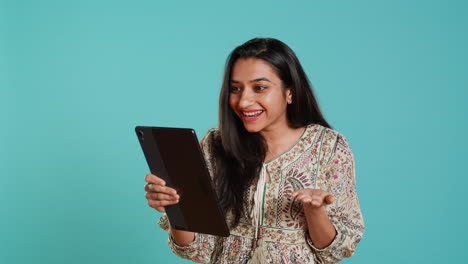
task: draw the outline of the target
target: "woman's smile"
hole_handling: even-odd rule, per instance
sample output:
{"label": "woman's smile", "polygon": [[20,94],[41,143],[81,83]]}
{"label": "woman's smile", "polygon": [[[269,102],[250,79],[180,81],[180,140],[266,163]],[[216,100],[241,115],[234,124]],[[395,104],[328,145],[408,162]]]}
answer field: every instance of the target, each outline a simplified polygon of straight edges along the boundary
{"label": "woman's smile", "polygon": [[256,121],[264,111],[262,110],[243,110],[245,111],[241,111],[243,118],[246,121]]}
{"label": "woman's smile", "polygon": [[260,132],[269,130],[273,127],[289,126],[286,115],[287,102],[291,95],[290,90],[283,88],[281,79],[277,75],[272,66],[267,62],[261,59],[253,58],[242,58],[237,60],[233,66],[230,83],[230,87],[229,104],[231,108],[242,121],[246,130],[250,132]]}

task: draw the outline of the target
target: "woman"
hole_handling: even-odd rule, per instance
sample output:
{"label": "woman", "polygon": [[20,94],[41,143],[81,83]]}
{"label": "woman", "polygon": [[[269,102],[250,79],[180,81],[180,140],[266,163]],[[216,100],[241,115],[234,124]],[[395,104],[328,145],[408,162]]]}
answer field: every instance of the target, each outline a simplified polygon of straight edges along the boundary
{"label": "woman", "polygon": [[[294,53],[287,45],[276,39],[255,38],[236,48],[228,57],[219,102],[219,128],[213,128],[202,138],[201,145],[232,234],[226,238],[171,229],[164,214],[158,224],[169,233],[169,244],[174,253],[183,258],[204,263],[334,263],[352,255],[364,232],[364,225],[355,188],[355,171],[353,154],[344,136],[331,128],[322,115],[307,77]],[[178,203],[180,198],[174,189],[165,186],[165,181],[149,173],[144,180],[148,183],[145,188],[149,206],[163,213],[165,206]]]}

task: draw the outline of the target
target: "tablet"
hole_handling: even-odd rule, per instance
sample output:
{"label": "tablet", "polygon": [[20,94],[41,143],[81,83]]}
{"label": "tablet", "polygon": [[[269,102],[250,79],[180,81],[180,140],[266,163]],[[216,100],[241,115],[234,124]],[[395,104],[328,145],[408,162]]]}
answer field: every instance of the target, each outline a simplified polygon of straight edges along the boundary
{"label": "tablet", "polygon": [[227,237],[230,233],[224,215],[219,205],[217,195],[201,149],[196,135],[194,130],[189,128],[177,128],[159,127],[137,126],[135,130],[151,173],[165,180],[166,185],[177,190],[180,196],[179,203],[175,205],[166,206],[165,209],[171,226],[175,229]]}

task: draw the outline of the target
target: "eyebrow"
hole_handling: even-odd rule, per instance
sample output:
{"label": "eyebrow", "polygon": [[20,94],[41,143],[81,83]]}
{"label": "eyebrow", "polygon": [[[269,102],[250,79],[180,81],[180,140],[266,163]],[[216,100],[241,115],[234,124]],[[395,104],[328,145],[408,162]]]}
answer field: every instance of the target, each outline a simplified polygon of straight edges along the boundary
{"label": "eyebrow", "polygon": [[[257,78],[249,81],[250,83],[255,82],[264,81],[271,82],[270,80],[265,77],[259,77],[261,78]],[[230,80],[230,83],[239,83],[239,81],[234,80]]]}

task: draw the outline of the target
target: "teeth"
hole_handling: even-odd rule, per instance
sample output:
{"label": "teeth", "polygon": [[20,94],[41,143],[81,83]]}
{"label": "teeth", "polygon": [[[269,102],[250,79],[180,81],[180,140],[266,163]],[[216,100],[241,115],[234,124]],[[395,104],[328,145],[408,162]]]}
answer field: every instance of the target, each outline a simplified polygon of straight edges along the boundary
{"label": "teeth", "polygon": [[262,110],[258,110],[260,111],[252,112],[243,112],[243,115],[247,117],[253,117],[258,115],[262,113],[264,111]]}

